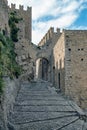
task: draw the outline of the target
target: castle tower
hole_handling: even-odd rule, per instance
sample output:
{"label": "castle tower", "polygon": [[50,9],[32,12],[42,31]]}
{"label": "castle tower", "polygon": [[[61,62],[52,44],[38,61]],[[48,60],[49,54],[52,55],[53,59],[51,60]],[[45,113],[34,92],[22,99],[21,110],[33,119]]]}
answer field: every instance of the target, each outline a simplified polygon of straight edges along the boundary
{"label": "castle tower", "polygon": [[19,9],[16,9],[16,5],[15,4],[11,4],[11,8],[9,8],[9,13],[15,11],[16,11],[17,16],[20,18],[22,18],[22,20],[20,21],[18,26],[20,30],[19,35],[19,39],[25,39],[23,38],[27,39],[31,44],[32,36],[31,37],[32,31],[31,33],[32,30],[32,24],[31,26],[32,20],[32,13],[31,15],[32,10],[31,12],[32,8],[31,7],[27,7],[27,10],[24,10],[24,7],[21,5],[19,5]]}

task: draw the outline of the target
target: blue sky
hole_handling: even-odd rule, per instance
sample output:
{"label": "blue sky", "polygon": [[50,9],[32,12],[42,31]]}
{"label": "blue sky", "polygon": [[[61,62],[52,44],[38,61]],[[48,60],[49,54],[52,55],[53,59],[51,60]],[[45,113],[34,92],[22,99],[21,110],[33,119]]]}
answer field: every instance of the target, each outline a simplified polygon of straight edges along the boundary
{"label": "blue sky", "polygon": [[27,6],[31,6],[32,8],[32,42],[36,44],[40,41],[50,27],[54,27],[56,31],[56,28],[67,29],[87,29],[87,0],[25,0],[27,1],[21,0],[8,0],[8,4],[10,5],[10,3],[15,3],[17,5],[17,9],[19,4],[24,5],[25,10]]}
{"label": "blue sky", "polygon": [[82,10],[79,16],[74,23],[74,25],[79,26],[77,27],[82,26],[86,27],[87,30],[87,8],[86,8]]}

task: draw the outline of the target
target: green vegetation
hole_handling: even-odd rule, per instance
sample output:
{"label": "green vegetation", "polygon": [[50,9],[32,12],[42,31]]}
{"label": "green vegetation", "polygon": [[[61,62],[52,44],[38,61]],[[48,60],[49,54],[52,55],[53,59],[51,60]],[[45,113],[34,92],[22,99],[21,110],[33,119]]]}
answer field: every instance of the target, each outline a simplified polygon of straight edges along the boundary
{"label": "green vegetation", "polygon": [[14,11],[15,12],[11,12],[9,17],[9,21],[8,21],[10,29],[10,36],[13,42],[18,42],[18,34],[19,28],[17,27],[17,23],[18,24],[21,19],[22,21],[22,18],[18,18],[16,12]]}
{"label": "green vegetation", "polygon": [[14,51],[14,44],[12,40],[8,37],[6,37],[2,34],[0,32],[0,95],[2,93],[4,84],[3,81],[3,76],[10,76],[8,77],[13,78],[15,76],[17,79],[20,74],[21,72],[21,69],[16,62],[15,57],[16,59],[16,55]]}
{"label": "green vegetation", "polygon": [[5,30],[1,31],[4,33],[2,35],[0,32],[0,96],[3,91],[4,84],[3,77],[4,76],[9,76],[12,80],[14,77],[18,78],[18,77],[21,73],[22,70],[16,62],[15,57],[16,59],[16,55],[14,49],[15,49],[14,45],[15,44],[13,43],[18,41],[18,34],[19,28],[17,26],[18,22],[23,19],[17,17],[17,13],[14,11],[15,12],[11,12],[9,16],[9,20],[8,22],[10,29],[10,38],[5,36]]}

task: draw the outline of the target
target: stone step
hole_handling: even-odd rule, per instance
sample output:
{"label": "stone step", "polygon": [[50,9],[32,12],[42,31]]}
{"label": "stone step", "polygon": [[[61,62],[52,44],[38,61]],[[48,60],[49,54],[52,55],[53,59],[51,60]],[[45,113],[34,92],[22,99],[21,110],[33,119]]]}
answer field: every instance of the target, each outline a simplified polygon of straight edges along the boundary
{"label": "stone step", "polygon": [[46,87],[51,85],[42,84],[44,85],[40,84],[26,84],[28,85],[24,84],[26,85],[21,85],[21,88],[27,88],[25,89],[30,88],[30,89],[35,88],[43,88],[41,89],[46,88],[48,88]]}
{"label": "stone step", "polygon": [[21,88],[24,87],[31,87],[29,88],[37,87],[44,88],[48,86],[51,86],[51,84],[47,82],[38,82],[40,83],[36,82],[29,83],[31,82],[27,83],[23,83],[21,84]]}
{"label": "stone step", "polygon": [[[76,117],[66,117],[64,118],[57,119],[47,120],[34,122],[22,124],[16,125],[17,127],[18,128],[14,130],[82,130],[83,123],[84,122],[80,120]],[[86,130],[85,128],[84,130]]]}
{"label": "stone step", "polygon": [[62,105],[58,106],[60,105],[56,106],[58,105],[54,106],[25,106],[19,105],[15,105],[13,110],[15,111],[24,112],[41,112],[42,110],[42,112],[46,111],[47,113],[47,111],[54,112],[52,111],[57,112],[76,112],[75,108],[74,110],[73,107],[69,106],[62,106],[64,105],[60,106]]}
{"label": "stone step", "polygon": [[13,122],[17,124],[22,124],[34,122],[39,121],[47,120],[56,119],[68,117],[72,116],[77,117],[78,117],[77,113],[63,112],[25,112],[27,113],[23,112],[16,112],[11,115],[13,116],[9,118],[11,118],[11,122]]}
{"label": "stone step", "polygon": [[[54,99],[57,100],[59,96],[58,96],[54,94],[26,94],[28,95],[24,94],[20,94],[16,97],[16,101],[17,99],[20,100],[24,100],[22,99],[27,100],[38,99],[36,100],[42,99],[44,100],[49,99],[47,100],[52,99],[52,96],[54,101]],[[63,98],[59,98],[59,102],[61,100],[65,100]]]}
{"label": "stone step", "polygon": [[33,87],[23,87],[20,89],[25,90],[38,90],[36,91],[43,90],[47,90],[47,87],[35,86]]}
{"label": "stone step", "polygon": [[39,95],[37,98],[37,96],[35,97],[31,96],[33,97],[29,96],[25,96],[27,97],[18,97],[17,96],[16,101],[20,101],[18,102],[22,101],[20,102],[26,101],[30,101],[28,100],[35,101],[33,100],[38,101],[44,101],[42,100],[47,101],[66,101],[64,99],[60,98],[56,97],[58,98],[54,97],[53,98],[51,97],[41,97],[40,99]]}
{"label": "stone step", "polygon": [[42,97],[40,96],[45,97],[46,95],[46,97],[50,96],[54,97],[52,96],[57,96],[57,94],[49,93],[35,93],[37,94],[33,93],[19,93],[18,96],[21,97],[25,96],[29,96],[40,97],[38,96]]}
{"label": "stone step", "polygon": [[33,95],[38,94],[42,94],[40,95],[45,94],[47,94],[45,95],[50,94],[52,93],[49,91],[22,91],[20,90],[19,94],[27,95],[32,94]]}
{"label": "stone step", "polygon": [[68,105],[70,104],[66,101],[61,101],[63,100],[59,101],[55,101],[54,99],[54,101],[48,100],[50,101],[40,100],[36,101],[38,100],[32,100],[26,101],[27,100],[23,101],[19,101],[21,102],[17,101],[16,102],[14,105],[22,105],[35,106],[46,106],[44,105],[48,106],[47,105],[53,106],[56,105],[54,106],[58,105],[56,106],[61,105]]}

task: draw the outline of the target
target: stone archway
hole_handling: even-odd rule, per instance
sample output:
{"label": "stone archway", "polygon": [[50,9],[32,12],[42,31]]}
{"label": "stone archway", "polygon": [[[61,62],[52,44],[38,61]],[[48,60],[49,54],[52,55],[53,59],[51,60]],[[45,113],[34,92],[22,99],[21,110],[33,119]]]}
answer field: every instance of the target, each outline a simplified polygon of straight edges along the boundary
{"label": "stone archway", "polygon": [[36,78],[46,80],[48,80],[48,71],[49,63],[47,59],[45,58],[38,58],[36,61]]}

